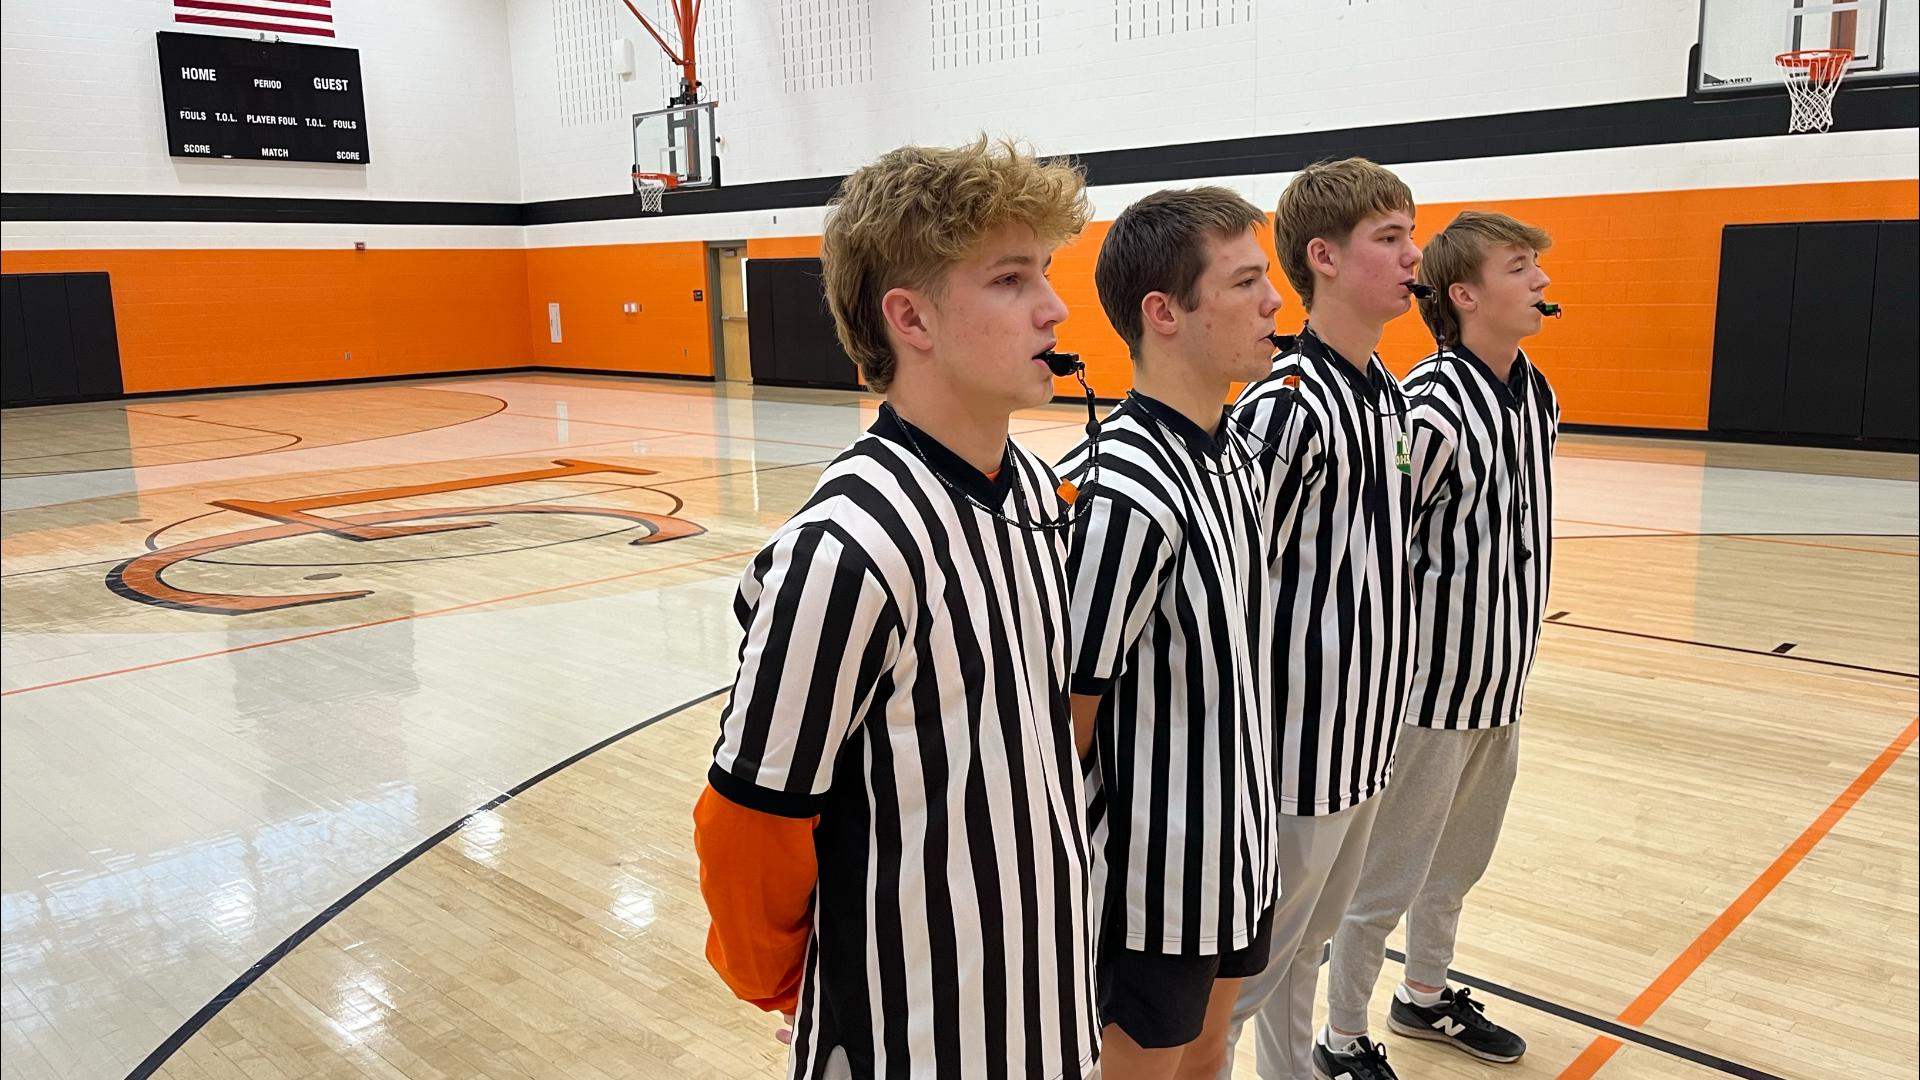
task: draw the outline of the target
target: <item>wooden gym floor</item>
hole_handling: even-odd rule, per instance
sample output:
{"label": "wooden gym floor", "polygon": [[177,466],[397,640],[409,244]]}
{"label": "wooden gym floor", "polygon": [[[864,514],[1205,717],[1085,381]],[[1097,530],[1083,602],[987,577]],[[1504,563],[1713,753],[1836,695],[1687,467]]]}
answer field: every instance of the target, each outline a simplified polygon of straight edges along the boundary
{"label": "wooden gym floor", "polygon": [[[779,1077],[783,1055],[768,1018],[733,1000],[706,966],[689,826],[738,639],[729,599],[744,562],[874,414],[871,396],[531,374],[9,411],[4,421],[0,891],[4,891],[4,1053],[7,1077]],[[1406,1077],[1813,1077],[1914,1075],[1920,868],[1916,761],[1917,481],[1915,457],[1570,436],[1561,443],[1553,613],[1530,692],[1522,771],[1501,849],[1464,919],[1456,973],[1532,1046],[1521,1064],[1495,1069],[1389,1035],[1391,1058]],[[1047,457],[1065,451],[1080,427],[1071,407],[1023,413],[1016,436]]]}

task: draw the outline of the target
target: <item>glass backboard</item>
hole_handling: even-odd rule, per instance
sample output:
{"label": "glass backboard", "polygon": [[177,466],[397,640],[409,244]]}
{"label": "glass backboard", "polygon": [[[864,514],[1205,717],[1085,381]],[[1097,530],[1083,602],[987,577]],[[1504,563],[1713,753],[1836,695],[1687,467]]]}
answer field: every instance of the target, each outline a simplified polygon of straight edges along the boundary
{"label": "glass backboard", "polygon": [[1696,93],[1779,88],[1783,78],[1773,59],[1780,53],[1802,49],[1845,48],[1855,52],[1846,74],[1846,81],[1911,79],[1920,73],[1920,0],[1851,0],[1837,3],[1820,0],[1702,0]]}
{"label": "glass backboard", "polygon": [[719,185],[718,166],[715,151],[715,102],[705,102],[635,114],[632,118],[633,140],[633,171],[668,174],[678,178],[678,190],[714,187]]}

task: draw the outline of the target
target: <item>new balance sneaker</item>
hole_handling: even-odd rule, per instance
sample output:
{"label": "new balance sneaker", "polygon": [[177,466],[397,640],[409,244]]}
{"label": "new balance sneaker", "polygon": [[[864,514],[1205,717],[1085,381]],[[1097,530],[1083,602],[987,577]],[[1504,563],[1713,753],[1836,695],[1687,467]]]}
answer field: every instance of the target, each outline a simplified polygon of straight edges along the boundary
{"label": "new balance sneaker", "polygon": [[1447,1043],[1480,1060],[1498,1063],[1513,1063],[1525,1053],[1526,1045],[1521,1037],[1487,1019],[1482,1004],[1470,996],[1470,990],[1443,989],[1439,1002],[1432,1006],[1422,1006],[1405,1000],[1396,992],[1390,1007],[1388,1021],[1391,1031],[1406,1037]]}
{"label": "new balance sneaker", "polygon": [[1319,1080],[1397,1080],[1396,1074],[1388,1063],[1384,1049],[1365,1037],[1358,1038],[1349,1051],[1342,1053],[1333,1052],[1320,1037],[1315,1037],[1311,1058],[1314,1075]]}

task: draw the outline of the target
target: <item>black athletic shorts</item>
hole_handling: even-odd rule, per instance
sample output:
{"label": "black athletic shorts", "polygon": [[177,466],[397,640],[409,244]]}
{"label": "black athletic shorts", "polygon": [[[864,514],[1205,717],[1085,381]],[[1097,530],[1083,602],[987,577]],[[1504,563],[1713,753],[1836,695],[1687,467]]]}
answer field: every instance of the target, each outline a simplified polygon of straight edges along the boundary
{"label": "black athletic shorts", "polygon": [[1259,918],[1253,939],[1241,950],[1205,956],[1168,955],[1131,950],[1124,947],[1124,913],[1114,913],[1097,959],[1097,999],[1102,1025],[1117,1025],[1142,1048],[1180,1047],[1195,1040],[1203,1030],[1207,1006],[1216,978],[1248,978],[1265,970],[1269,959],[1274,911],[1271,907]]}

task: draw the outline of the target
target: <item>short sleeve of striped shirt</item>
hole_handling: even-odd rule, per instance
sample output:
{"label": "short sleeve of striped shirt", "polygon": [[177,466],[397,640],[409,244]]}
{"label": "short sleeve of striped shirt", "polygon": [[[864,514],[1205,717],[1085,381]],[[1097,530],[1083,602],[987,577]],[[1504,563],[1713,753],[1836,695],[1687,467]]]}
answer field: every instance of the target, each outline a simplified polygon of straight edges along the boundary
{"label": "short sleeve of striped shirt", "polygon": [[1133,642],[1143,630],[1153,610],[1163,573],[1172,561],[1172,547],[1163,530],[1138,506],[1090,491],[1080,496],[1088,502],[1079,519],[1067,564],[1073,644],[1072,693],[1084,695],[1103,695],[1117,676]]}
{"label": "short sleeve of striped shirt", "polygon": [[735,602],[736,614],[745,629],[739,670],[722,722],[709,779],[717,792],[742,806],[784,816],[807,817],[822,812],[839,751],[864,712],[881,677],[898,655],[904,629],[896,607],[867,560],[831,523],[817,521],[788,529],[762,550],[745,573]]}
{"label": "short sleeve of striped shirt", "polygon": [[1325,446],[1313,410],[1302,404],[1298,390],[1301,368],[1298,353],[1277,358],[1269,376],[1245,388],[1232,413],[1246,435],[1256,442],[1267,471],[1262,507],[1262,520],[1269,546],[1269,562],[1277,557],[1283,524],[1304,495],[1318,481],[1324,468]]}
{"label": "short sleeve of striped shirt", "polygon": [[1441,401],[1435,395],[1441,391],[1433,387],[1422,387],[1409,380],[1409,396],[1418,403],[1408,412],[1411,430],[1411,462],[1417,510],[1424,511],[1449,498],[1452,493],[1451,475],[1453,467],[1454,444],[1458,435],[1457,410],[1451,400]]}

